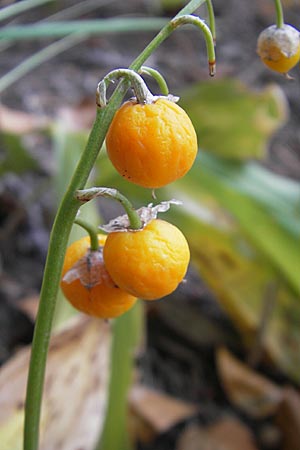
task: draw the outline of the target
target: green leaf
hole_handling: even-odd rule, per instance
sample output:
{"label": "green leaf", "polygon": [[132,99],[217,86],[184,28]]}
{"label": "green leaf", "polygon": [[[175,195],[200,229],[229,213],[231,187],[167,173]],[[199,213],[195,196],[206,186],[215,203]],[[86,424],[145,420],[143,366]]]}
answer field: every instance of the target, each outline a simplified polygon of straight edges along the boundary
{"label": "green leaf", "polygon": [[[291,284],[296,292],[300,293],[299,273],[297,269],[300,256],[300,235],[298,222],[299,214],[299,185],[290,184],[291,192],[290,201],[284,192],[280,197],[276,183],[277,177],[271,182],[271,177],[268,181],[268,189],[266,194],[266,183],[261,183],[254,176],[252,171],[247,178],[247,171],[243,173],[243,183],[233,183],[229,177],[223,176],[211,166],[201,165],[199,157],[190,172],[189,177],[179,183],[180,189],[185,191],[187,196],[197,202],[197,191],[201,190],[215,199],[234,216],[245,234],[257,248],[269,258],[270,262],[280,270]],[[248,195],[245,186],[250,186],[255,183],[255,197]],[[266,208],[266,195],[273,199],[273,208]],[[277,218],[281,216],[286,218],[283,225]],[[276,195],[278,200],[276,210],[274,207]],[[293,234],[288,230],[293,229]],[[263,201],[257,200],[262,197]]]}
{"label": "green leaf", "polygon": [[[300,361],[299,347],[300,343],[300,305],[297,293],[299,287],[297,271],[299,256],[297,216],[295,210],[299,204],[299,184],[275,175],[253,163],[245,164],[232,164],[207,154],[201,154],[191,171],[182,179],[164,188],[156,191],[157,201],[175,198],[183,201],[183,206],[173,206],[170,211],[164,214],[164,219],[176,224],[186,235],[191,249],[192,264],[197,267],[202,277],[214,292],[220,304],[226,311],[240,331],[244,341],[249,347],[253,345],[263,312],[264,302],[273,299],[266,299],[266,293],[270,285],[277,286],[271,318],[266,335],[265,349],[274,364],[296,381],[300,381],[299,371]],[[114,186],[127,194],[137,207],[153,201],[150,190],[145,190],[122,179],[116,172],[103,153],[100,160],[101,170],[98,185]],[[284,213],[288,226],[279,220]]]}
{"label": "green leaf", "polygon": [[285,122],[287,115],[287,107],[283,93],[278,86],[273,85],[261,91],[255,92],[233,79],[228,80],[224,79],[211,82],[202,82],[185,92],[180,103],[189,115],[193,123],[197,133],[200,147],[211,152],[223,157],[244,160],[248,158],[261,158],[265,156],[269,137]]}

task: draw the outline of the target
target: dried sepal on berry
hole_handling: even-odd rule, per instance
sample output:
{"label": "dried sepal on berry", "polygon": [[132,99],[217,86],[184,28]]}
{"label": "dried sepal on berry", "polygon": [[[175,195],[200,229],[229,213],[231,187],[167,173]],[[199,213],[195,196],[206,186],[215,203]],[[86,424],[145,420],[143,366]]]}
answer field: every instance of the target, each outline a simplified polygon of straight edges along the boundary
{"label": "dried sepal on berry", "polygon": [[106,240],[106,236],[102,235],[98,235],[99,249],[95,251],[90,249],[90,238],[87,236],[74,242],[67,249],[64,262],[60,286],[67,300],[71,303],[73,307],[89,315],[106,319],[119,316],[131,308],[136,303],[136,298],[119,288],[112,279],[105,267],[103,259],[103,246]]}
{"label": "dried sepal on berry", "polygon": [[270,26],[261,32],[258,38],[257,45],[257,52],[264,64],[271,69],[280,73],[286,74],[299,62],[300,56],[300,39],[298,30],[290,25],[284,24],[281,28],[274,25]]}
{"label": "dried sepal on berry", "polygon": [[[155,206],[151,203],[136,210],[142,224],[142,228],[143,228],[154,219],[156,219],[158,214],[159,213],[168,211],[171,205],[181,205],[182,203],[181,201],[174,199],[167,201],[163,201]],[[134,231],[141,231],[139,230],[132,230],[129,219],[127,214],[120,216],[113,219],[106,224],[99,226],[99,228],[107,233],[118,232],[125,232],[129,230]]]}

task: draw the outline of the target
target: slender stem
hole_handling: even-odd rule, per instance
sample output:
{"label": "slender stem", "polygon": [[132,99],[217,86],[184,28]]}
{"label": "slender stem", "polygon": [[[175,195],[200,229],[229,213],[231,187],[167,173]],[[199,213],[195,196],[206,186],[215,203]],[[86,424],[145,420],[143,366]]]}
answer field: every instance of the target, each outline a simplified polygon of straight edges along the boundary
{"label": "slender stem", "polygon": [[15,15],[19,14],[32,8],[35,7],[39,6],[43,4],[48,3],[54,0],[22,0],[24,1],[18,3],[14,3],[0,10],[0,21],[3,20],[7,19]]}
{"label": "slender stem", "polygon": [[274,2],[276,13],[276,22],[277,28],[282,28],[284,24],[284,19],[283,10],[281,2],[281,0],[274,0]]}
{"label": "slender stem", "polygon": [[130,225],[130,229],[137,230],[142,228],[142,223],[140,218],[137,212],[133,207],[130,201],[122,194],[118,190],[113,188],[101,187],[94,187],[90,188],[81,190],[77,190],[76,194],[76,198],[81,202],[86,202],[94,199],[98,197],[103,197],[116,200],[122,205],[125,210],[129,220]]}
{"label": "slender stem", "polygon": [[91,20],[60,21],[47,23],[39,23],[27,25],[11,25],[0,30],[0,40],[10,39],[19,40],[32,39],[48,37],[62,37],[74,33],[94,35],[118,33],[126,33],[130,31],[155,31],[166,24],[166,19],[162,18],[118,18]]}
{"label": "slender stem", "polygon": [[88,222],[78,217],[74,220],[74,223],[80,226],[88,232],[90,237],[90,243],[91,243],[90,247],[92,251],[96,251],[99,249],[98,232],[96,228]]}
{"label": "slender stem", "polygon": [[96,98],[97,105],[101,107],[105,107],[107,103],[106,93],[107,87],[112,80],[123,78],[129,81],[135,93],[138,102],[142,104],[147,103],[152,103],[153,99],[153,96],[142,77],[135,71],[131,69],[121,68],[109,72],[98,84]]}
{"label": "slender stem", "polygon": [[184,15],[180,17],[172,20],[171,23],[175,29],[176,28],[185,24],[191,24],[197,27],[203,32],[206,44],[207,53],[208,57],[209,69],[209,73],[212,77],[215,73],[215,63],[216,65],[215,57],[215,53],[214,42],[210,28],[206,24],[203,20],[196,16],[190,15]]}
{"label": "slender stem", "polygon": [[59,54],[67,50],[81,42],[88,37],[85,35],[80,35],[71,35],[64,38],[51,44],[28,58],[23,62],[0,78],[0,93],[38,66]]}
{"label": "slender stem", "polygon": [[162,94],[166,96],[168,96],[169,92],[169,89],[165,79],[164,78],[160,73],[160,72],[154,69],[147,66],[142,66],[139,72],[141,75],[145,74],[149,75],[154,78],[158,85]]}
{"label": "slender stem", "polygon": [[215,19],[214,10],[212,0],[206,0],[206,4],[208,12],[209,20],[209,24],[213,39],[215,45],[216,43],[216,34]]}
{"label": "slender stem", "polygon": [[[77,190],[84,188],[86,182],[100,150],[115,112],[123,99],[128,88],[127,80],[122,80],[119,84],[111,98],[109,104],[106,108],[98,110],[95,121],[85,148],[66,192],[59,207],[53,226],[50,238],[48,254],[46,262],[38,312],[32,344],[32,350],[28,376],[25,406],[24,442],[24,450],[37,450],[39,439],[39,423],[46,362],[57,295],[66,248],[71,228],[80,204],[74,195]],[[131,69],[138,71],[142,65],[151,54],[173,31],[173,27],[166,25],[131,65]],[[191,0],[179,14],[190,14],[206,0]]]}
{"label": "slender stem", "polygon": [[[131,69],[138,71],[148,58],[152,54],[156,48],[158,48],[163,41],[174,31],[174,28],[171,21],[165,25],[165,26],[154,38],[145,48],[129,67]],[[183,15],[191,14],[207,0],[191,0],[183,9],[178,12],[174,19],[181,17]]]}

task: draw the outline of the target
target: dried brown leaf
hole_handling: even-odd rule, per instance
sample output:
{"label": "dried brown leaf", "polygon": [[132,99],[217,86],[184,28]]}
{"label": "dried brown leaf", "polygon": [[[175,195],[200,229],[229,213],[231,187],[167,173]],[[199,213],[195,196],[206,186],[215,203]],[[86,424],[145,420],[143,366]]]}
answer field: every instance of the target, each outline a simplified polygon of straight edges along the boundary
{"label": "dried brown leaf", "polygon": [[252,417],[261,418],[274,414],[277,409],[282,397],[282,390],[275,384],[263,376],[255,372],[245,364],[236,359],[228,350],[222,348],[217,351],[216,358],[218,373],[225,392],[232,404],[236,406]]}
{"label": "dried brown leaf", "polygon": [[206,428],[198,426],[194,424],[187,427],[181,435],[177,443],[176,450],[254,450],[258,450],[254,440],[254,436],[249,428],[237,419],[228,417],[229,418],[224,418]]}
{"label": "dried brown leaf", "polygon": [[300,395],[299,391],[291,387],[286,387],[288,388],[283,389],[283,393],[282,400],[279,406],[277,415],[276,416],[276,421],[282,433],[283,441],[283,450],[299,450],[300,444]]}
{"label": "dried brown leaf", "polygon": [[[85,317],[80,315],[68,323],[68,327],[59,332],[52,338],[48,358],[45,383],[41,425],[41,439],[40,450],[73,450],[81,448],[87,450],[93,448],[104,419],[107,392],[110,339],[110,327],[106,322]],[[24,348],[0,370],[0,436],[1,448],[9,450],[21,449],[23,422],[23,413],[26,383],[30,352],[30,348]]]}
{"label": "dried brown leaf", "polygon": [[142,433],[146,440],[151,439],[156,434],[157,434],[167,431],[177,423],[196,414],[198,410],[197,406],[172,397],[161,392],[137,384],[133,386],[130,393],[129,400],[131,412],[135,419],[135,426],[138,422],[141,428],[140,430],[135,430],[139,436],[139,438]]}

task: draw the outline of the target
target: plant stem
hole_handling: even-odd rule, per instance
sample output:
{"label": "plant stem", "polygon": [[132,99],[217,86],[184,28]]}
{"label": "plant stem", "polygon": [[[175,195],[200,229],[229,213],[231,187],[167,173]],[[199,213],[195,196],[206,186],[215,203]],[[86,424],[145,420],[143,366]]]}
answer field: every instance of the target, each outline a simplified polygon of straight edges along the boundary
{"label": "plant stem", "polygon": [[281,0],[274,0],[275,7],[276,13],[276,24],[277,28],[282,28],[284,24],[284,19],[283,10],[281,2]]}
{"label": "plant stem", "polygon": [[213,7],[212,0],[206,0],[206,4],[208,12],[209,20],[209,24],[213,39],[214,43],[215,45],[216,43],[216,37],[215,18],[214,11]]}
{"label": "plant stem", "polygon": [[98,251],[99,248],[98,235],[97,229],[87,221],[77,217],[74,221],[74,223],[80,226],[87,231],[90,237],[90,247],[92,251]]}
{"label": "plant stem", "polygon": [[209,69],[209,74],[214,77],[215,73],[215,63],[216,65],[214,42],[212,34],[210,29],[203,20],[196,16],[190,15],[184,15],[179,17],[172,20],[171,23],[174,28],[178,27],[185,24],[191,24],[197,27],[203,32],[206,44],[207,53],[208,57]]}
{"label": "plant stem", "polygon": [[21,40],[42,38],[49,37],[60,37],[75,33],[93,35],[117,33],[126,33],[130,31],[155,31],[166,24],[166,19],[162,18],[113,18],[111,19],[85,20],[61,21],[46,23],[41,23],[26,25],[16,25],[3,28],[0,32],[0,39],[4,40],[7,39]]}
{"label": "plant stem", "polygon": [[[39,441],[39,426],[44,379],[46,363],[53,318],[65,252],[71,228],[80,204],[74,195],[77,190],[84,188],[86,182],[101,148],[114,114],[123,99],[128,88],[128,82],[122,79],[110,99],[109,105],[103,109],[98,110],[95,121],[88,140],[86,148],[83,152],[67,190],[58,209],[50,237],[49,247],[40,297],[40,302],[34,332],[28,377],[25,407],[24,440],[24,450],[37,450]],[[137,71],[156,48],[170,35],[174,28],[167,24],[129,67]],[[192,0],[177,16],[191,13],[202,4],[205,0]]]}
{"label": "plant stem", "polygon": [[89,189],[78,190],[76,193],[76,198],[82,202],[86,202],[98,197],[103,197],[116,200],[122,205],[125,210],[129,220],[130,225],[130,229],[137,230],[142,229],[142,223],[140,218],[137,212],[133,207],[130,201],[116,189],[112,188],[100,187],[87,188]]}
{"label": "plant stem", "polygon": [[[129,67],[131,69],[138,71],[143,64],[154,51],[175,29],[170,21],[154,38],[145,48]],[[181,10],[180,10],[173,20],[182,16],[183,15],[191,14],[207,0],[192,0]]]}
{"label": "plant stem", "polygon": [[0,10],[0,21],[3,20],[7,19],[13,16],[28,10],[34,7],[36,7],[46,3],[48,3],[54,0],[22,0],[24,1],[18,3],[14,3]]}
{"label": "plant stem", "polygon": [[168,96],[169,92],[169,89],[167,84],[164,78],[160,73],[160,72],[150,67],[146,66],[142,66],[139,72],[141,75],[146,74],[154,78],[158,85],[160,89],[162,95],[167,96]]}
{"label": "plant stem", "polygon": [[81,42],[87,38],[87,35],[78,34],[74,34],[66,37],[60,40],[55,42],[44,48],[30,57],[13,69],[0,78],[0,93],[2,92],[29,72],[43,63],[54,57],[59,54],[69,49],[80,42]]}
{"label": "plant stem", "polygon": [[153,97],[152,93],[149,90],[145,82],[141,76],[137,72],[130,69],[119,68],[114,70],[110,72],[102,79],[98,85],[97,89],[96,100],[97,105],[101,107],[105,107],[107,103],[106,93],[107,87],[113,80],[122,78],[128,80],[135,93],[138,103],[144,104],[145,103],[152,103]]}

